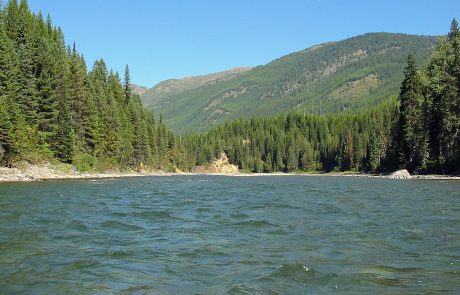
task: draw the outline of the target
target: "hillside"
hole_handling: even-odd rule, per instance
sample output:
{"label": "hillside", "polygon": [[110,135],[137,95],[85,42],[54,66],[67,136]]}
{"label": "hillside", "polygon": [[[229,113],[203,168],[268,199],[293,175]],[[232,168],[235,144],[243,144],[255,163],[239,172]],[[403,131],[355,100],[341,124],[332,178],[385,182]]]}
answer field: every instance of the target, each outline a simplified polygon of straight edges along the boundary
{"label": "hillside", "polygon": [[149,90],[149,88],[147,87],[134,84],[130,84],[131,91],[135,94],[141,95],[145,93],[145,92]]}
{"label": "hillside", "polygon": [[[444,37],[440,38],[431,55],[424,61],[424,65],[417,64],[414,54],[409,54],[404,65],[403,77],[397,98],[391,98],[377,106],[369,109],[321,115],[299,111],[295,111],[275,116],[260,116],[226,122],[203,133],[194,133],[183,136],[182,141],[188,153],[189,167],[209,165],[225,153],[231,163],[246,171],[259,172],[337,171],[387,172],[403,169],[415,174],[435,173],[460,175],[460,82],[460,29],[458,23],[454,18],[449,33]],[[329,92],[330,96],[335,95],[345,100],[356,95],[366,84],[378,88],[381,81],[375,72],[367,74],[362,80],[349,81],[346,86]]]}
{"label": "hillside", "polygon": [[266,65],[257,67],[229,79],[218,80],[211,83],[203,83],[197,87],[183,87],[187,84],[181,80],[171,80],[160,83],[141,97],[144,105],[158,113],[162,113],[171,128],[177,132],[203,131],[222,122],[243,117],[271,115],[292,110],[297,110],[315,113],[338,112],[373,107],[397,94],[403,77],[403,70],[408,53],[413,52],[419,62],[425,62],[432,51],[438,38],[430,36],[421,36],[387,33],[370,33],[337,42],[325,43],[277,59]]}
{"label": "hillside", "polygon": [[251,69],[250,67],[241,67],[206,75],[188,77],[180,79],[172,79],[161,82],[149,90],[143,93],[141,98],[144,105],[154,109],[168,103],[168,97],[181,94],[186,91],[195,89],[200,87],[207,86],[220,82],[229,80]]}

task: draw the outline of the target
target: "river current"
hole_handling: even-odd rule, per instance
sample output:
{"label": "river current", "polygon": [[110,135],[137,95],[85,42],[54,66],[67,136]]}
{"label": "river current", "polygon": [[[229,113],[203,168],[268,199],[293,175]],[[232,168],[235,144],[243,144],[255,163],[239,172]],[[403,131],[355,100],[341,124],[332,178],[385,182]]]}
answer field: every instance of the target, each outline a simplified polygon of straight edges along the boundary
{"label": "river current", "polygon": [[417,293],[460,294],[460,181],[412,181],[349,177],[287,176],[232,177],[220,176],[171,176],[0,184],[0,294],[332,294],[412,294]]}

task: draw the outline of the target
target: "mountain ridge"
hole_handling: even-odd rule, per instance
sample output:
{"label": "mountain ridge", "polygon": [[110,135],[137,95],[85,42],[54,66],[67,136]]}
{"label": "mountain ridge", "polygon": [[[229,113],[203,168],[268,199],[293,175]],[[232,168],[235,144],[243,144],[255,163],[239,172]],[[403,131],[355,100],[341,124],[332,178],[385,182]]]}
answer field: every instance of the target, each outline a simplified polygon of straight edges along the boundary
{"label": "mountain ridge", "polygon": [[146,107],[163,114],[172,129],[179,132],[203,131],[222,122],[254,116],[266,116],[296,110],[315,113],[340,112],[366,108],[378,105],[393,96],[397,95],[402,78],[405,61],[410,52],[415,53],[418,61],[424,63],[432,51],[438,39],[438,36],[424,36],[395,33],[368,33],[339,41],[323,43],[278,58],[265,65],[258,66],[228,79],[190,89],[180,90],[155,99],[154,106],[148,103],[145,94],[141,97]]}
{"label": "mountain ridge", "polygon": [[149,90],[149,87],[139,85],[135,84],[130,84],[131,91],[135,94],[140,95],[144,94],[145,92]]}
{"label": "mountain ridge", "polygon": [[252,67],[236,67],[231,69],[213,73],[202,75],[197,75],[174,79],[168,79],[160,82],[142,94],[141,99],[145,106],[150,106],[151,108],[155,108],[155,102],[170,95],[194,89],[205,85],[209,83],[215,83],[223,80],[230,79],[240,74],[252,69]]}

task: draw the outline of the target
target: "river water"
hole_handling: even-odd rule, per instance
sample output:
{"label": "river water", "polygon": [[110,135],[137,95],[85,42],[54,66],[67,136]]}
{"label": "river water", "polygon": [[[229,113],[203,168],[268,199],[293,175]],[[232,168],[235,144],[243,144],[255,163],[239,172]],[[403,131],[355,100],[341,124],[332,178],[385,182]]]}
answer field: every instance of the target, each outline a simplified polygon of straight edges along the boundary
{"label": "river water", "polygon": [[169,177],[149,177],[0,184],[0,294],[332,294],[402,294],[427,293],[460,294],[460,181],[412,181],[345,177],[271,176],[249,177],[201,176],[173,176]]}

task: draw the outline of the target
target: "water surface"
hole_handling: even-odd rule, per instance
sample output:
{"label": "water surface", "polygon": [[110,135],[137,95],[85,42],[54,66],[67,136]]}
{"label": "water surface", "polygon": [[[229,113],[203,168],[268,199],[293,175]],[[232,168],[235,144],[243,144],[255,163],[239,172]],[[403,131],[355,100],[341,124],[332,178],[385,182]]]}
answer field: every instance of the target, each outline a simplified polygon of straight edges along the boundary
{"label": "water surface", "polygon": [[405,181],[365,178],[288,176],[246,177],[194,176],[174,176],[4,184],[0,184],[0,294],[317,294],[393,294],[428,293],[459,294],[460,288],[460,181]]}

